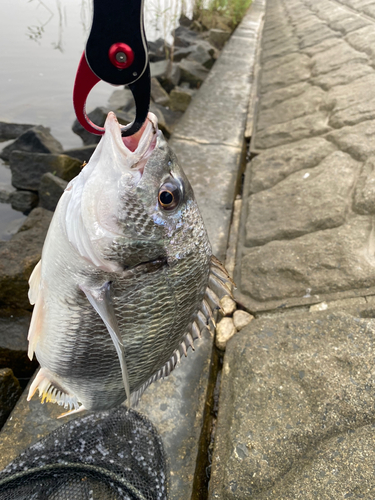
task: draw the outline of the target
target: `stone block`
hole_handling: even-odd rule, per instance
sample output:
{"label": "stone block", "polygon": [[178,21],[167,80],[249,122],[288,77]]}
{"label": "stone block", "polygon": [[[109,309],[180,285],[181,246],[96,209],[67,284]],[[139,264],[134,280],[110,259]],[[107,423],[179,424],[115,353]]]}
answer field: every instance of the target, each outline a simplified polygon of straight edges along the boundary
{"label": "stone block", "polygon": [[328,38],[319,43],[306,47],[303,48],[302,52],[307,55],[311,57],[318,53],[323,52],[334,47],[335,46],[342,43],[341,39],[339,37],[335,36],[332,38]]}
{"label": "stone block", "polygon": [[346,126],[356,125],[356,124],[364,121],[373,120],[375,117],[375,98],[361,101],[346,108],[338,111],[333,111],[330,116],[329,123],[333,128],[340,128]]}
{"label": "stone block", "polygon": [[328,93],[327,98],[327,102],[330,107],[333,108],[334,113],[336,114],[352,106],[356,106],[362,102],[367,102],[370,100],[375,99],[375,73],[373,72],[363,77],[355,80],[345,85],[339,85],[331,89]]}
{"label": "stone block", "polygon": [[369,56],[372,61],[374,61],[375,53],[374,45],[375,41],[375,36],[372,23],[368,25],[349,34],[346,37],[347,42],[355,49],[365,53]]}
{"label": "stone block", "polygon": [[298,96],[292,97],[286,101],[280,103],[267,110],[263,110],[259,113],[257,123],[257,130],[260,130],[272,125],[287,122],[300,117],[318,112],[326,107],[326,93],[321,89],[317,87],[309,87],[306,91]]}
{"label": "stone block", "polygon": [[38,191],[41,178],[45,173],[50,172],[67,181],[69,181],[81,172],[82,163],[80,160],[62,154],[58,155],[14,151],[11,155],[10,160],[10,166],[12,173],[12,184],[17,188],[27,190]]}
{"label": "stone block", "polygon": [[51,173],[47,173],[42,176],[40,183],[39,189],[38,193],[40,202],[39,204],[41,207],[51,211],[54,211],[61,196],[66,188],[68,183],[62,179],[56,176]]}
{"label": "stone block", "polygon": [[217,29],[213,28],[209,30],[209,34],[208,39],[210,43],[220,50],[224,47],[225,44],[229,39],[231,35],[230,31],[219,29]]}
{"label": "stone block", "polygon": [[312,57],[313,66],[312,67],[312,76],[316,76],[327,73],[338,68],[343,65],[349,63],[368,63],[368,59],[367,55],[354,49],[344,42],[342,44],[338,44],[331,48],[317,54]]}
{"label": "stone block", "polygon": [[175,62],[179,62],[183,59],[188,57],[192,52],[194,50],[194,46],[189,46],[187,47],[176,47],[173,53],[173,61]]}
{"label": "stone block", "polygon": [[236,267],[234,279],[239,290],[234,292],[239,302],[251,311],[272,309],[276,307],[283,307],[316,303],[326,300],[336,300],[361,294],[370,295],[374,293],[375,281],[375,267],[369,249],[373,243],[371,216],[357,216],[349,219],[346,224],[337,228],[320,231],[287,241],[273,241],[263,246],[243,249],[240,262]]}
{"label": "stone block", "polygon": [[197,62],[208,69],[211,69],[213,65],[219,54],[218,50],[213,47],[209,42],[204,40],[201,40],[191,47],[193,49],[187,58],[188,60],[192,60]]}
{"label": "stone block", "polygon": [[354,62],[350,62],[343,65],[328,73],[325,73],[311,79],[311,82],[315,85],[320,86],[323,90],[327,91],[338,86],[346,85],[365,76],[369,75],[373,73],[373,69],[368,65],[362,63]]}
{"label": "stone block", "polygon": [[170,98],[167,92],[162,87],[157,79],[153,77],[152,79],[151,77],[151,97],[155,103],[160,105],[163,106],[169,106]]}
{"label": "stone block", "polygon": [[184,26],[179,25],[175,30],[174,33],[174,45],[177,47],[187,47],[192,44],[197,40],[197,33]]}
{"label": "stone block", "polygon": [[18,379],[26,379],[31,377],[39,365],[36,360],[30,361],[27,355],[28,345],[27,337],[31,317],[31,313],[27,311],[6,309],[0,308],[0,369],[10,368]]}
{"label": "stone block", "polygon": [[297,118],[288,122],[269,126],[262,130],[256,132],[251,145],[252,151],[260,150],[298,141],[307,138],[323,134],[330,131],[330,127],[327,123],[328,116],[328,112],[319,111],[319,112]]}
{"label": "stone block", "polygon": [[267,92],[274,90],[307,80],[310,78],[310,70],[311,62],[309,57],[304,54],[298,54],[288,63],[282,64],[262,72],[260,79],[260,85],[263,92]]}
{"label": "stone block", "polygon": [[0,158],[8,161],[13,151],[18,151],[48,154],[60,154],[63,149],[61,143],[54,138],[50,133],[49,129],[42,126],[37,126],[28,130],[22,134],[13,142],[4,148],[0,153]]}
{"label": "stone block", "polygon": [[14,376],[12,370],[9,368],[2,368],[0,371],[0,428],[2,428],[16,403],[22,393],[22,390],[18,381]]}
{"label": "stone block", "polygon": [[297,97],[306,92],[310,91],[311,85],[307,82],[302,82],[291,85],[287,87],[265,93],[260,95],[259,100],[259,107],[260,113],[266,109],[272,108],[277,105],[292,98]]}
{"label": "stone block", "polygon": [[[95,135],[87,131],[76,119],[72,126],[72,131],[80,137],[85,145],[95,145],[99,143],[101,136]],[[89,119],[95,124],[100,127],[103,127],[109,110],[110,109],[102,107],[98,107],[91,111],[88,115]]]}
{"label": "stone block", "polygon": [[5,183],[1,182],[0,185],[0,203],[10,203],[11,199],[11,197],[16,190],[15,189],[12,185]]}
{"label": "stone block", "polygon": [[35,128],[35,125],[27,124],[10,123],[6,122],[0,122],[0,140],[5,141],[15,139],[31,128]]}
{"label": "stone block", "polygon": [[13,193],[12,193],[10,202],[13,209],[22,212],[30,212],[33,208],[37,206],[38,202],[38,196],[35,192],[29,191],[17,190]]}
{"label": "stone block", "polygon": [[370,120],[359,123],[356,125],[344,127],[338,130],[336,130],[327,134],[327,139],[333,142],[338,147],[352,156],[359,161],[364,161],[371,156],[375,155],[375,121]]}
{"label": "stone block", "polygon": [[159,38],[155,41],[148,41],[149,56],[149,60],[152,62],[157,62],[162,60],[166,58],[166,50],[169,50],[170,48],[169,44],[162,38]]}
{"label": "stone block", "polygon": [[323,160],[320,165],[310,169],[305,169],[294,173],[271,189],[265,190],[252,195],[248,201],[245,244],[249,247],[263,245],[271,241],[296,238],[305,234],[337,227],[344,224],[351,199],[351,193],[361,165],[348,155],[339,151],[333,153]]}
{"label": "stone block", "polygon": [[194,94],[192,90],[185,88],[179,87],[177,86],[171,91],[170,96],[170,104],[169,106],[172,111],[176,111],[185,112],[191,101]]}
{"label": "stone block", "polygon": [[179,67],[181,72],[181,80],[189,83],[193,87],[199,87],[207,77],[209,72],[204,66],[195,61],[184,59],[179,63]]}
{"label": "stone block", "polygon": [[258,499],[285,500],[325,498],[372,498],[375,493],[373,478],[373,464],[375,460],[373,441],[373,425],[375,401],[372,389],[375,336],[374,320],[359,319],[346,314],[328,311],[253,321],[228,343],[224,360],[214,454],[210,484],[209,499],[232,500]]}
{"label": "stone block", "polygon": [[96,145],[87,145],[89,146],[84,146],[80,148],[75,148],[67,150],[64,151],[63,154],[78,159],[82,165],[85,161],[87,164],[96,148]]}
{"label": "stone block", "polygon": [[318,137],[303,140],[295,143],[268,149],[252,159],[248,165],[245,180],[245,185],[249,194],[255,193],[272,187],[293,173],[305,169],[314,167],[336,149],[334,145],[323,138]]}
{"label": "stone block", "polygon": [[35,208],[26,219],[20,229],[12,238],[0,247],[0,306],[27,309],[31,308],[28,298],[28,280],[33,269],[40,259],[44,240],[52,217],[52,213],[42,208]]}

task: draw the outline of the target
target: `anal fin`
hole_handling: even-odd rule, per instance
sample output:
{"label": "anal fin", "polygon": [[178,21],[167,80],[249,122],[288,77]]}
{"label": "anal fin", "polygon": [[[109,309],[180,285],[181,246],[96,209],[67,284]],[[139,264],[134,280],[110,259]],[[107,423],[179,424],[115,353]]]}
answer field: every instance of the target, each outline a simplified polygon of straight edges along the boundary
{"label": "anal fin", "polygon": [[101,288],[89,288],[83,285],[80,285],[81,290],[84,292],[87,298],[104,323],[110,335],[116,350],[119,359],[125,391],[129,407],[131,403],[130,396],[130,385],[123,344],[113,306],[111,295],[110,282],[106,282]]}

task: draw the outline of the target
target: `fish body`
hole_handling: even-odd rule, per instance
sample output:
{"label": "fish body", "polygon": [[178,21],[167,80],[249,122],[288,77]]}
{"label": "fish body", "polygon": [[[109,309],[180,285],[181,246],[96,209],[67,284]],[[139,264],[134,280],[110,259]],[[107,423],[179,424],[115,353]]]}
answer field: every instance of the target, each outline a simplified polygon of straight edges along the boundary
{"label": "fish body", "polygon": [[75,411],[109,409],[122,403],[131,393],[136,400],[150,382],[169,373],[210,320],[212,310],[218,303],[218,298],[212,289],[215,285],[225,293],[226,274],[219,262],[213,259],[206,231],[191,187],[175,156],[158,130],[156,119],[151,113],[135,145],[123,139],[115,115],[110,112],[105,125],[106,131],[92,158],[79,175],[69,183],[58,204],[45,241],[41,261],[36,267],[30,279],[30,301],[35,304],[29,334],[29,357],[35,352],[41,368],[30,389],[29,400],[37,389],[44,400],[55,402]]}

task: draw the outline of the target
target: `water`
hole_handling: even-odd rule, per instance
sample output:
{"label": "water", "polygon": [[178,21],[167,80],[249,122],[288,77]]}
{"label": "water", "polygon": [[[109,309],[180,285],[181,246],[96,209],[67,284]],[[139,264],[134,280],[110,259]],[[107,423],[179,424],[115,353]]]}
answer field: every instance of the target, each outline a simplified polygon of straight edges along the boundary
{"label": "water", "polygon": [[[65,149],[82,146],[82,140],[70,130],[75,118],[72,101],[73,85],[77,68],[91,25],[92,6],[90,0],[0,0],[1,7],[0,28],[0,121],[40,124],[50,128],[52,133],[62,144]],[[185,6],[192,0],[145,0],[145,23],[146,35],[149,40],[154,40],[161,36],[171,41],[170,33],[177,24],[182,9],[189,14],[192,10]],[[24,216],[20,213],[12,210],[11,206],[0,203],[0,240],[8,239]],[[115,88],[101,81],[91,92],[87,102],[88,111],[98,106],[106,106]],[[0,161],[0,182],[10,182],[10,172]],[[0,144],[0,149],[6,143]]]}
{"label": "water", "polygon": [[[76,71],[91,25],[91,3],[87,0],[0,0],[1,5],[0,28],[0,42],[2,49],[0,53],[0,120],[12,122],[41,124],[50,127],[52,133],[63,145],[65,149],[81,146],[81,140],[70,130],[75,117],[72,102],[72,92]],[[186,0],[145,0],[145,25],[147,38],[151,40],[169,35],[178,20],[182,7],[186,12]],[[107,84],[101,82],[91,91],[86,108],[90,110],[97,106],[105,106],[114,88]]]}

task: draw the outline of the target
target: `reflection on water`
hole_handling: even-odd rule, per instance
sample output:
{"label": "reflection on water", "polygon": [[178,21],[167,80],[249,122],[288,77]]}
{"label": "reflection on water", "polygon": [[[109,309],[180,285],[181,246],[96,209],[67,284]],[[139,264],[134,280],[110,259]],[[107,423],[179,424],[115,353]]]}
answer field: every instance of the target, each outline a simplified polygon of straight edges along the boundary
{"label": "reflection on water", "polygon": [[[51,128],[51,132],[63,145],[66,149],[81,146],[81,140],[70,130],[75,117],[72,102],[72,91],[77,68],[91,24],[91,0],[1,0],[2,5],[0,39],[0,45],[7,50],[0,51],[0,121],[41,124]],[[189,13],[189,5],[186,0],[145,0],[145,26],[147,38],[151,40],[169,35],[176,24],[182,8]],[[88,111],[97,106],[105,106],[114,88],[102,82],[91,91],[87,105]]]}

